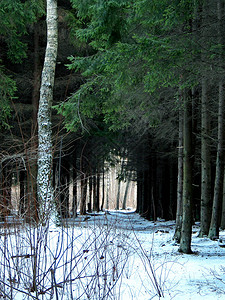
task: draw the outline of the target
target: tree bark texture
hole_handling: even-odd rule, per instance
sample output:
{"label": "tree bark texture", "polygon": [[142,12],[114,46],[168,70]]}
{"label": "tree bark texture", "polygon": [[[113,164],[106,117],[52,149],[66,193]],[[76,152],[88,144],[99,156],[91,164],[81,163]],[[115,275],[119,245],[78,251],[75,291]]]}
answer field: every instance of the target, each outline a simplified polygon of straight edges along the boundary
{"label": "tree bark texture", "polygon": [[223,188],[224,166],[224,157],[225,153],[224,148],[224,144],[225,126],[224,121],[225,111],[224,86],[222,80],[219,83],[219,98],[218,121],[218,142],[217,151],[216,168],[216,172],[214,190],[213,205],[212,210],[212,214],[208,238],[213,239],[216,237],[219,237],[219,229],[221,218],[222,200]]}
{"label": "tree bark texture", "polygon": [[92,186],[92,170],[89,175],[89,181],[88,179],[89,187],[89,194],[88,209],[89,214],[92,210],[92,195],[93,191]]}
{"label": "tree bark texture", "polygon": [[62,160],[62,164],[59,181],[59,191],[60,191],[59,195],[60,215],[64,218],[69,217],[69,192],[70,174],[70,170],[69,157],[67,156]]}
{"label": "tree bark texture", "polygon": [[1,164],[2,170],[2,187],[1,185],[2,191],[2,195],[0,195],[0,220],[2,221],[6,221],[6,215],[7,217],[10,213],[11,205],[11,192],[12,178],[12,174],[9,166],[6,165],[8,164]]}
{"label": "tree bark texture", "polygon": [[208,235],[209,231],[210,222],[211,216],[211,207],[212,203],[211,198],[211,162],[210,143],[209,139],[210,133],[209,114],[208,110],[209,108],[207,88],[208,82],[206,78],[202,78],[202,85],[201,108],[201,213],[200,211],[201,217],[201,228],[199,236],[201,237],[205,235]]}
{"label": "tree bark texture", "polygon": [[[179,109],[179,128],[178,147],[178,167],[177,186],[177,200],[176,219],[176,228],[174,236],[174,239],[178,242],[180,242],[181,234],[182,223],[183,205],[183,115],[181,107]],[[178,96],[181,98],[181,95]]]}
{"label": "tree bark texture", "polygon": [[32,102],[32,106],[33,110],[32,115],[32,124],[31,133],[32,137],[34,140],[33,142],[34,146],[37,146],[37,118],[39,102],[40,94],[41,74],[40,52],[39,41],[39,23],[36,23],[34,29],[34,64],[33,81]]}
{"label": "tree bark texture", "polygon": [[127,198],[130,185],[131,181],[130,176],[128,176],[127,183],[126,182],[126,187],[123,200],[122,209],[126,209]]}
{"label": "tree bark texture", "polygon": [[174,200],[176,193],[176,186],[174,184],[175,180],[176,182],[175,173],[176,175],[174,163],[173,164],[172,160],[169,160],[169,172],[170,176],[169,185],[169,207],[167,215],[165,212],[165,219],[172,220],[173,220],[175,215],[174,208]]}
{"label": "tree bark texture", "polygon": [[[224,149],[225,143],[224,144],[225,134],[225,122],[224,124],[225,110],[224,84],[223,67],[223,61],[221,53],[219,59],[220,67],[219,71],[221,72],[218,85],[218,136],[217,151],[216,168],[216,172],[214,190],[212,214],[208,238],[213,239],[219,237],[219,228],[221,220],[222,198],[223,188],[224,166],[224,157],[225,153]],[[223,45],[223,31],[222,29],[224,25],[224,21],[222,19],[224,12],[224,5],[221,0],[217,1],[218,25],[218,42]]]}
{"label": "tree bark texture", "polygon": [[88,182],[86,173],[83,173],[82,177],[81,175],[81,191],[80,208],[80,215],[85,215],[86,213],[86,207],[87,191],[87,186]]}
{"label": "tree bark texture", "polygon": [[73,193],[72,206],[72,216],[75,217],[77,216],[77,161],[76,152],[75,150],[74,154],[72,162],[73,162],[72,172],[72,176],[71,180],[73,183],[73,191],[72,195]]}
{"label": "tree bark texture", "polygon": [[28,221],[33,221],[31,220],[38,221],[38,212],[37,189],[37,158],[36,154],[38,146],[37,123],[37,118],[39,102],[40,95],[41,73],[42,68],[41,63],[40,57],[39,34],[40,36],[39,21],[34,26],[34,58],[33,63],[34,67],[33,78],[32,104],[32,115],[31,138],[31,152],[30,150],[31,158],[29,161],[28,167],[29,171],[27,175],[28,185],[29,185],[30,197],[28,197],[29,215],[26,216]]}
{"label": "tree bark texture", "polygon": [[96,181],[97,182],[96,178],[96,174],[94,174],[93,177],[93,209],[94,211],[98,211],[97,202],[97,185]]}
{"label": "tree bark texture", "polygon": [[224,175],[223,188],[223,196],[222,211],[221,222],[220,226],[223,231],[225,228],[225,177]]}
{"label": "tree bark texture", "polygon": [[98,171],[96,181],[96,200],[97,212],[101,211],[100,210],[100,173],[98,168]]}
{"label": "tree bark texture", "polygon": [[121,183],[120,179],[118,179],[117,185],[118,187],[117,192],[117,196],[116,200],[117,198],[116,203],[116,210],[119,210],[120,208],[120,193]]}
{"label": "tree bark texture", "polygon": [[52,136],[51,109],[53,98],[53,91],[57,53],[58,38],[57,23],[57,0],[47,0],[47,20],[46,18],[47,26],[47,43],[41,81],[40,96],[38,115],[38,174],[37,178],[38,192],[38,196],[40,207],[40,217],[42,222],[46,221],[49,214],[53,199],[52,174]]}
{"label": "tree bark texture", "polygon": [[20,170],[19,175],[20,191],[20,195],[19,210],[19,214],[23,217],[27,209],[26,196],[26,188],[25,190],[26,182],[26,171],[22,170]]}
{"label": "tree bark texture", "polygon": [[193,166],[192,147],[192,106],[191,99],[190,95],[185,95],[184,102],[184,127],[183,131],[184,137],[183,135],[184,145],[184,154],[183,177],[183,209],[182,224],[180,246],[179,251],[188,254],[192,252],[191,249],[192,222],[192,216],[193,210],[192,208],[193,204],[192,193],[192,170]]}
{"label": "tree bark texture", "polygon": [[103,211],[105,200],[105,180],[104,176],[105,178],[104,165],[104,161],[103,163],[103,167],[102,182],[102,198],[101,207],[101,211]]}

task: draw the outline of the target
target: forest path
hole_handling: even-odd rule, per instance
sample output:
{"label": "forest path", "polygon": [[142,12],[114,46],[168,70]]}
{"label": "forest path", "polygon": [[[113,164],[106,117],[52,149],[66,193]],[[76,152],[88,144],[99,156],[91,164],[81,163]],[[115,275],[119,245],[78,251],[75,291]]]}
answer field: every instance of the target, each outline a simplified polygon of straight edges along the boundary
{"label": "forest path", "polygon": [[66,219],[62,222],[65,224],[77,226],[82,227],[86,227],[94,225],[102,226],[112,226],[117,229],[121,229],[135,231],[156,232],[160,231],[166,233],[172,230],[175,230],[175,220],[167,221],[159,219],[156,221],[149,221],[142,217],[137,213],[133,210],[123,210],[119,211],[113,210],[111,211],[102,212],[96,213],[89,213],[83,216],[79,215],[74,219]]}

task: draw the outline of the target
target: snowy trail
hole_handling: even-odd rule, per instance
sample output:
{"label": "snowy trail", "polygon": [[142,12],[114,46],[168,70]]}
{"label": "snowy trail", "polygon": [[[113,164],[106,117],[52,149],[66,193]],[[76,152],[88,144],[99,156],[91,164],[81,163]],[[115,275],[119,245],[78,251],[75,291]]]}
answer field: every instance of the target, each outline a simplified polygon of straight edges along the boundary
{"label": "snowy trail", "polygon": [[[84,300],[88,299],[95,300],[126,300],[173,299],[177,300],[220,299],[225,299],[225,269],[224,262],[225,248],[221,247],[218,241],[212,241],[207,238],[198,238],[199,226],[198,222],[193,227],[192,249],[195,254],[187,255],[178,252],[178,246],[173,239],[176,222],[159,220],[155,222],[150,222],[142,218],[133,211],[111,211],[107,213],[92,214],[83,216],[78,215],[77,219],[68,219],[63,221],[63,226],[56,226],[52,221],[48,228],[23,226],[13,229],[3,229],[0,239],[0,289],[1,295],[9,299],[24,300],[36,299],[41,300],[62,300],[77,299]],[[31,285],[34,274],[33,266],[37,263],[36,273],[37,293],[35,294]],[[221,234],[221,239],[225,238],[224,230]]]}
{"label": "snowy trail", "polygon": [[[103,223],[112,224],[119,230],[123,230],[128,233],[133,245],[136,244],[136,250],[141,245],[146,254],[151,256],[151,263],[160,275],[158,277],[163,290],[163,299],[190,300],[205,299],[209,300],[214,299],[225,299],[225,266],[224,262],[225,248],[220,247],[218,241],[212,241],[207,238],[198,238],[199,227],[199,223],[193,226],[192,249],[195,254],[189,255],[182,254],[178,252],[178,246],[173,240],[175,225],[174,221],[166,221],[161,220],[154,222],[150,222],[142,218],[137,214],[133,212],[128,213],[118,212],[116,211],[106,215],[91,216],[86,222],[80,222],[81,227],[92,226]],[[157,299],[159,296],[154,296],[154,292],[151,291],[151,281],[145,270],[146,259],[141,261],[137,253],[133,253],[133,260],[132,273],[139,275],[137,276],[131,276],[126,281],[125,287],[121,291],[121,299]],[[221,231],[221,238],[225,239],[225,232]],[[131,291],[128,294],[127,290]]]}

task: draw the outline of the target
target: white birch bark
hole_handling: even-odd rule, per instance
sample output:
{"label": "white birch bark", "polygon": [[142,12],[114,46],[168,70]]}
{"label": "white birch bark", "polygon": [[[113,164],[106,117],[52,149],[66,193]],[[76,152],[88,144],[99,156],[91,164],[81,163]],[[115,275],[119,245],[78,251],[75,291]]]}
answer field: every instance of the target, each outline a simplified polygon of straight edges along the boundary
{"label": "white birch bark", "polygon": [[39,213],[40,221],[44,223],[46,222],[49,215],[53,200],[52,171],[52,134],[51,113],[51,109],[53,97],[53,89],[54,83],[57,52],[58,37],[57,24],[57,0],[46,0],[47,8],[47,15],[46,19],[47,25],[47,43],[44,64],[42,72],[39,107],[38,114],[38,174],[37,179],[38,197],[40,208]]}

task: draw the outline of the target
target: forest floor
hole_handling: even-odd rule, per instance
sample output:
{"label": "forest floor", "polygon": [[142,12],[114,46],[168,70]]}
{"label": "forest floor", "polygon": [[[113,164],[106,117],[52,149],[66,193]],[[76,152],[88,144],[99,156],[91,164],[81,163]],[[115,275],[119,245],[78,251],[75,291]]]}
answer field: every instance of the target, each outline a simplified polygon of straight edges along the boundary
{"label": "forest floor", "polygon": [[[178,252],[179,245],[173,239],[175,228],[175,221],[169,221],[159,220],[155,222],[148,221],[131,211],[111,211],[108,215],[99,215],[87,217],[80,222],[80,226],[92,226],[97,223],[102,224],[107,221],[116,228],[124,232],[127,237],[126,243],[130,244],[134,250],[133,255],[133,263],[126,266],[129,276],[123,280],[120,292],[120,299],[159,299],[159,294],[164,299],[180,299],[184,300],[188,299],[192,300],[203,299],[225,299],[225,265],[224,261],[225,253],[225,231],[220,232],[220,241],[212,241],[206,237],[200,239],[198,236],[201,224],[197,223],[193,226],[192,247],[193,254],[185,255]],[[78,219],[82,219],[81,215]]]}
{"label": "forest floor", "polygon": [[89,299],[135,300],[160,299],[192,300],[205,299],[225,299],[225,267],[224,263],[225,249],[225,231],[221,231],[221,237],[219,241],[211,241],[206,237],[198,239],[199,222],[193,226],[192,246],[193,254],[185,255],[178,252],[179,245],[173,240],[175,222],[160,220],[153,222],[147,221],[131,210],[125,211],[112,211],[96,214],[90,214],[72,219],[63,220],[63,224],[55,225],[55,222],[50,222],[49,226],[41,226],[33,227],[25,224],[7,228],[2,228],[0,232],[0,298],[21,300],[26,299],[50,300]]}

